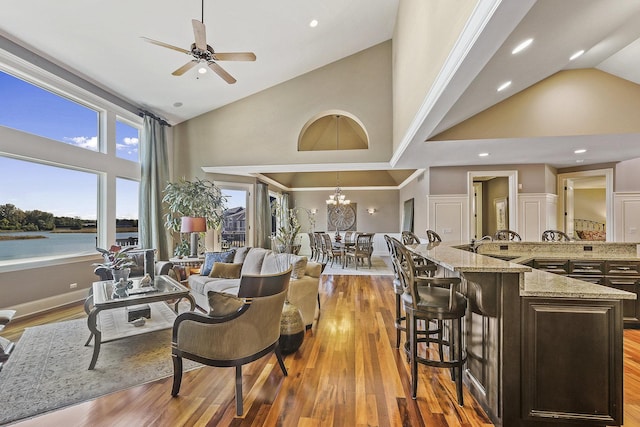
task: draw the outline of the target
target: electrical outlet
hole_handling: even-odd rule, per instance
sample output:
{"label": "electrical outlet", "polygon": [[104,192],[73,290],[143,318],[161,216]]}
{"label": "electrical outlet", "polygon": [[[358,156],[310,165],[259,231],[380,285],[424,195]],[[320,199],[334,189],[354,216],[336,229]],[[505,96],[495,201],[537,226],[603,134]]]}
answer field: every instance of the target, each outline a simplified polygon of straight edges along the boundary
{"label": "electrical outlet", "polygon": [[76,283],[72,283],[69,285],[70,289],[74,289],[77,288],[78,284]]}

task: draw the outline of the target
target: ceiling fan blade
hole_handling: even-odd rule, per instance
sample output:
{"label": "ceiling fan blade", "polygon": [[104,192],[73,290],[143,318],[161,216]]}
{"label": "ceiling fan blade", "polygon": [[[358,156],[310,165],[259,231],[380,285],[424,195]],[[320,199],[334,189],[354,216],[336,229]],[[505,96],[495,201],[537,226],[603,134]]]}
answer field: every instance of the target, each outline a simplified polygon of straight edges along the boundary
{"label": "ceiling fan blade", "polygon": [[178,51],[183,53],[190,54],[191,54],[191,52],[185,49],[152,39],[142,36],[141,38],[150,43],[163,47]]}
{"label": "ceiling fan blade", "polygon": [[256,61],[256,55],[252,52],[234,52],[232,53],[214,53],[214,59],[222,61]]}
{"label": "ceiling fan blade", "polygon": [[184,74],[187,71],[194,67],[200,61],[194,60],[187,63],[173,72],[172,71],[172,75],[176,76],[180,76]]}
{"label": "ceiling fan blade", "polygon": [[236,83],[236,79],[233,77],[215,62],[209,62],[208,65],[210,68],[224,80],[228,83],[232,84]]}
{"label": "ceiling fan blade", "polygon": [[207,50],[206,36],[206,32],[204,23],[196,19],[192,19],[193,31],[194,29],[195,44],[198,49],[205,51]]}

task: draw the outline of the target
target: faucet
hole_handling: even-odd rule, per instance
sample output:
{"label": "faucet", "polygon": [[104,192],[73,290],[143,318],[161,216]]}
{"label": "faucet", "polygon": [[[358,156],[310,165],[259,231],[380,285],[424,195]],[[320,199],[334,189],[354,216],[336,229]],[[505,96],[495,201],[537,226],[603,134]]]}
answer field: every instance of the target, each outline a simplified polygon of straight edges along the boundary
{"label": "faucet", "polygon": [[479,243],[483,241],[492,241],[493,239],[490,235],[486,235],[481,238],[477,240],[474,238],[471,239],[470,247],[472,252],[477,253],[478,247],[479,247]]}

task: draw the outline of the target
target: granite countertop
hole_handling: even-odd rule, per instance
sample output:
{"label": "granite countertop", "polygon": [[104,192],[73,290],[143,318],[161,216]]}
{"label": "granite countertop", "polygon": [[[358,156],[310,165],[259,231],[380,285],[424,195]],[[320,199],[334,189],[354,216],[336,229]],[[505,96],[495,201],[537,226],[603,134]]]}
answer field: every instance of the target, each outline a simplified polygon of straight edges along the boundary
{"label": "granite countertop", "polygon": [[[465,272],[508,273],[522,274],[520,282],[520,297],[572,298],[597,299],[636,299],[636,294],[605,286],[599,285],[568,277],[538,270],[514,262],[544,256],[538,253],[525,255],[512,261],[505,261],[465,250],[459,247],[468,247],[468,243],[435,243],[415,245],[406,245],[409,250],[424,257],[449,270],[464,274]],[[499,255],[518,255],[505,251],[500,251]],[[602,260],[602,254],[592,257]],[[554,253],[554,257],[561,258],[558,253]],[[629,259],[628,256],[617,259]],[[564,259],[569,259],[565,254]]]}

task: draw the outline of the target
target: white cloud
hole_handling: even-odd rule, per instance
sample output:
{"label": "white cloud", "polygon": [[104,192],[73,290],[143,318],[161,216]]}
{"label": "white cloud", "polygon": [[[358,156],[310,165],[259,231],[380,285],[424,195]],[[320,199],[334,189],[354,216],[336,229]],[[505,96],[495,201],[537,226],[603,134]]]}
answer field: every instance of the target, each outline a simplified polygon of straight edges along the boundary
{"label": "white cloud", "polygon": [[139,142],[139,140],[138,138],[128,137],[124,137],[123,140],[124,144],[130,146],[138,146]]}
{"label": "white cloud", "polygon": [[89,137],[81,136],[76,137],[65,137],[64,140],[67,141],[73,145],[86,149],[97,150],[98,144],[98,140],[97,136]]}

